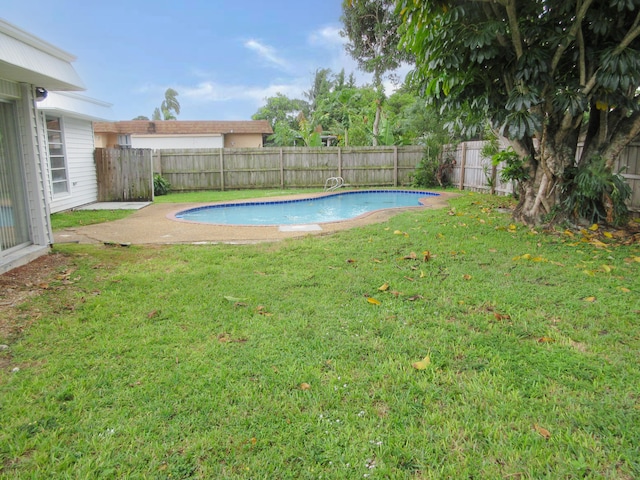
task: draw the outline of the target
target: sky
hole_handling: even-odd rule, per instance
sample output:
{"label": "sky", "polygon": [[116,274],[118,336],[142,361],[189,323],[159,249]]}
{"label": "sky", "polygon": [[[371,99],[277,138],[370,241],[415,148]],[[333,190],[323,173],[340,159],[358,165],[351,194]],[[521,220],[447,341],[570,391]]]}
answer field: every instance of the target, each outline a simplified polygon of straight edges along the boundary
{"label": "sky", "polygon": [[0,15],[3,19],[77,57],[73,64],[87,88],[83,95],[112,104],[110,120],[129,120],[139,115],[151,116],[155,108],[161,105],[167,87],[176,90],[181,109],[178,120],[249,120],[268,99],[280,92],[290,98],[304,98],[303,92],[310,90],[316,69],[328,68],[337,73],[344,68],[346,74],[354,73],[359,86],[369,82],[371,77],[357,69],[357,64],[344,50],[345,39],[340,36],[342,0],[127,0],[96,1],[92,0],[2,0]]}

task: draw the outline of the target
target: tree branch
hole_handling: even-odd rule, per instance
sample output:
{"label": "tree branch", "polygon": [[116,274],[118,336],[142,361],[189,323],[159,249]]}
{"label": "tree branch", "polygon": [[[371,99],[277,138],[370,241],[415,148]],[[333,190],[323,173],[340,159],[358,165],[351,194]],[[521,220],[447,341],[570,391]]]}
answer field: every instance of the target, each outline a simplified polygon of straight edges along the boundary
{"label": "tree branch", "polygon": [[[640,11],[639,11],[630,29],[620,43],[613,51],[613,55],[619,54],[635,40],[640,34]],[[582,94],[589,95],[592,89],[596,86],[596,81],[597,75],[601,68],[598,68],[591,76],[586,84]]]}
{"label": "tree branch", "polygon": [[519,59],[523,54],[523,48],[521,35],[518,23],[516,8],[516,0],[507,0],[504,4],[506,9],[509,25],[511,32],[512,41],[516,54],[516,58]]}
{"label": "tree branch", "polygon": [[615,131],[603,152],[602,151],[602,156],[607,159],[606,168],[612,168],[615,161],[621,152],[634,138],[640,134],[640,111],[635,111],[623,121],[620,122],[620,127]]}
{"label": "tree branch", "polygon": [[567,41],[560,44],[555,53],[551,63],[551,76],[553,76],[563,54],[577,35],[583,20],[593,0],[586,0],[581,4],[578,2],[575,20],[567,34]]}

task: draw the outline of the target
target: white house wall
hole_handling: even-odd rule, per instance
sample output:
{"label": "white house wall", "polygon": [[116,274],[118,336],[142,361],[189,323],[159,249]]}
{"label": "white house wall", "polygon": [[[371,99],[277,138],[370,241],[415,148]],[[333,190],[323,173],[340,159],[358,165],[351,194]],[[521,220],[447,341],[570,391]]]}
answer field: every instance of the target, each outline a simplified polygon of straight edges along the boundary
{"label": "white house wall", "polygon": [[131,135],[131,148],[138,148],[161,149],[196,149],[223,148],[224,144],[224,139],[222,135],[181,135],[175,136],[153,135]]}
{"label": "white house wall", "polygon": [[86,120],[63,116],[62,121],[69,185],[70,193],[51,197],[50,208],[52,213],[59,212],[97,201],[97,181],[94,157],[92,122]]}

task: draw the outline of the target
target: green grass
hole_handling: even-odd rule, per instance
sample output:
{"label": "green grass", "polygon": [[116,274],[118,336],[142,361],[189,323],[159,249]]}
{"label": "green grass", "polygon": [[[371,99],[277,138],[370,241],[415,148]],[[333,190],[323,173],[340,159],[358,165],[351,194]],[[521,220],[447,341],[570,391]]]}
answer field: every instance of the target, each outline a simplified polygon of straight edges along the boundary
{"label": "green grass", "polygon": [[[615,243],[601,232],[543,233],[510,224],[509,217],[495,209],[508,200],[471,193],[451,202],[453,209],[402,213],[383,223],[324,236],[257,245],[181,245],[150,248],[65,245],[55,248],[69,257],[69,269],[21,309],[25,323],[33,323],[20,338],[0,339],[11,347],[0,354],[12,362],[0,372],[0,478],[339,478],[532,478],[640,478],[640,372],[638,368],[640,295],[640,246]],[[431,363],[422,371],[411,366],[428,355]]]}
{"label": "green grass", "polygon": [[51,214],[52,229],[57,230],[107,222],[122,219],[132,214],[136,210],[74,210]]}

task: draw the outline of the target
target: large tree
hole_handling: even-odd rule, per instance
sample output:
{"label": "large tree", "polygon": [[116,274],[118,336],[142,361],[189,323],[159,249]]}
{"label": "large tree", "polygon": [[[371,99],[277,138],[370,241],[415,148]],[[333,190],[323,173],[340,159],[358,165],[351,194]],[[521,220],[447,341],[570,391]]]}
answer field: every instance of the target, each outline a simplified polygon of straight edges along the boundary
{"label": "large tree", "polygon": [[[413,84],[423,88],[427,96],[445,108],[458,109],[464,106],[483,113],[496,131],[504,135],[524,161],[523,193],[515,213],[516,219],[532,224],[540,222],[544,215],[555,212],[565,199],[568,172],[601,162],[610,170],[618,154],[640,131],[639,87],[640,83],[640,2],[636,0],[434,0],[428,1],[398,0],[397,11],[403,23],[402,46],[415,55],[416,68],[409,77]],[[578,142],[585,142],[578,159]]]}
{"label": "large tree", "polygon": [[268,120],[274,129],[278,122],[283,122],[293,129],[298,128],[297,119],[302,111],[305,115],[309,113],[309,105],[306,101],[299,99],[291,99],[283,94],[278,92],[275,96],[266,98],[266,104],[258,109],[258,110],[252,117],[253,120]]}
{"label": "large tree", "polygon": [[372,127],[373,135],[373,145],[377,145],[383,102],[385,97],[382,82],[385,75],[397,69],[403,61],[411,58],[409,54],[398,49],[399,38],[398,29],[400,19],[394,12],[395,0],[343,0],[343,14],[341,18],[344,27],[341,34],[349,39],[345,50],[357,61],[360,68],[365,71],[373,74],[373,83],[378,93],[376,101],[376,112]]}

